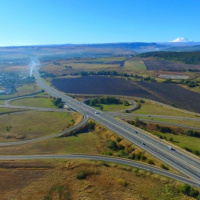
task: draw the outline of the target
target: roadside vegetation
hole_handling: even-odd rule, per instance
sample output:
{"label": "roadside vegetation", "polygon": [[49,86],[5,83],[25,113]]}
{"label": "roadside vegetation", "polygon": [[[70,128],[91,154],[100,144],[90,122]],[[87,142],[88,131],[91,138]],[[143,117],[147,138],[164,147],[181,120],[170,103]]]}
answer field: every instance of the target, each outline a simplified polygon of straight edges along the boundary
{"label": "roadside vegetation", "polygon": [[137,118],[133,121],[131,120],[127,120],[128,123],[135,126],[140,128],[144,130],[153,134],[161,139],[165,140],[186,150],[187,151],[192,153],[200,157],[200,145],[199,147],[200,141],[200,132],[198,131],[184,129],[170,126],[167,126],[150,123],[147,123]]}

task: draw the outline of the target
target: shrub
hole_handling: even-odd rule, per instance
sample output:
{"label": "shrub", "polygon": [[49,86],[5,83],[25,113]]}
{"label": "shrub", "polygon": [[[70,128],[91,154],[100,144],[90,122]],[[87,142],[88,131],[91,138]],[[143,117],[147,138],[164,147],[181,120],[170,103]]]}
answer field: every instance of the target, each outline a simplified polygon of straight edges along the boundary
{"label": "shrub", "polygon": [[113,150],[118,150],[118,146],[116,142],[113,140],[109,140],[108,143],[108,148],[112,149]]}
{"label": "shrub", "polygon": [[169,170],[169,168],[163,164],[161,164],[161,168],[167,170]]}
{"label": "shrub", "polygon": [[125,187],[129,186],[128,185],[128,182],[125,180],[121,178],[118,178],[117,181],[119,184]]}
{"label": "shrub", "polygon": [[147,161],[148,164],[153,165],[155,164],[153,160],[149,159]]}
{"label": "shrub", "polygon": [[118,138],[117,136],[116,140],[118,143],[123,139],[119,137]]}
{"label": "shrub", "polygon": [[100,174],[100,171],[97,169],[84,169],[80,171],[79,171],[76,176],[77,179],[82,180],[80,179],[85,179],[89,176],[91,175],[95,175]]}

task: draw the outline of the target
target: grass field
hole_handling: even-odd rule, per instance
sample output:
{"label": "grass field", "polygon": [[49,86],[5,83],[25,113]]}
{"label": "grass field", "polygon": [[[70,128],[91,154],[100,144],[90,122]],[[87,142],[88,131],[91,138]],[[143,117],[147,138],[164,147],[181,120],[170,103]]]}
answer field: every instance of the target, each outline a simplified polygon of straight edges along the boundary
{"label": "grass field", "polygon": [[23,109],[7,108],[0,108],[0,112],[1,114],[4,113],[11,113],[17,111],[23,111]]}
{"label": "grass field", "polygon": [[121,61],[125,60],[125,57],[106,57],[104,58],[100,58],[94,59],[91,61],[100,62],[108,62]]}
{"label": "grass field", "polygon": [[96,64],[80,63],[69,63],[68,65],[72,66],[73,69],[84,70],[90,70],[105,69],[110,69],[119,67],[119,65],[117,64]]}
{"label": "grass field", "polygon": [[145,118],[141,117],[143,118],[140,117],[140,119],[146,119],[154,121],[166,122],[167,123],[178,124],[188,126],[197,127],[195,128],[200,128],[200,121],[196,121],[184,120],[179,120],[169,119],[155,118],[151,117]]}
{"label": "grass field", "polygon": [[42,91],[40,90],[42,89],[38,87],[36,83],[31,83],[33,84],[25,84],[21,86],[16,87],[16,91],[17,90],[15,93],[7,95],[0,95],[0,99],[11,98],[17,97],[21,95],[27,95],[33,93]]}
{"label": "grass field", "polygon": [[[116,111],[125,110],[131,107],[132,106],[125,106],[122,104],[112,104],[108,105],[104,104],[98,104],[99,106],[103,106],[103,110],[101,111]],[[101,109],[97,106],[93,107],[99,110]]]}
{"label": "grass field", "polygon": [[145,101],[145,103],[142,103],[140,108],[136,110],[135,109],[132,113],[136,114],[140,114],[155,115],[160,115],[173,116],[190,117],[197,117],[194,115],[189,113],[185,113],[180,111],[174,110],[176,109],[171,109],[160,105],[152,103],[148,101]]}
{"label": "grass field", "polygon": [[35,98],[28,98],[18,99],[10,102],[11,105],[24,106],[40,107],[51,108],[56,108],[56,106],[52,103],[51,99],[50,99],[46,97],[39,97]]}
{"label": "grass field", "polygon": [[54,112],[48,113],[50,112],[38,112],[30,111],[28,112],[23,113],[19,113],[12,115],[8,115],[0,118],[0,141],[10,141],[25,140],[40,137],[47,135],[48,135],[62,131],[74,125],[72,121],[73,118],[75,122],[80,120],[80,115],[77,113],[72,114],[66,113]]}
{"label": "grass field", "polygon": [[0,105],[4,104],[5,100],[0,100]]}
{"label": "grass field", "polygon": [[[37,161],[1,161],[0,176],[1,181],[0,184],[1,190],[0,199],[15,199],[28,200],[42,199],[46,200],[61,199],[69,200],[86,199],[98,200],[103,199],[108,200],[106,199],[142,200],[146,199],[159,200],[192,200],[191,198],[181,193],[179,188],[182,184],[168,178],[138,169],[116,164],[93,161],[60,160],[39,160]],[[90,172],[86,178],[81,180],[77,179],[77,175],[86,171]]]}
{"label": "grass field", "polygon": [[193,137],[182,135],[177,135],[169,133],[165,134],[164,133],[160,133],[158,134],[166,137],[167,137],[167,138],[170,143],[169,138],[173,137],[173,138],[175,142],[170,142],[173,143],[175,145],[176,145],[182,148],[186,147],[193,150],[199,150],[200,152],[200,138]]}
{"label": "grass field", "polygon": [[129,60],[125,62],[123,69],[126,70],[130,70],[131,72],[131,70],[135,71],[140,70],[146,70],[146,67],[142,60]]}
{"label": "grass field", "polygon": [[[128,141],[122,138],[121,137],[120,145],[123,145],[125,148],[123,154],[121,154],[123,151],[110,149],[108,146],[110,140],[116,141],[118,137],[115,133],[105,128],[101,124],[97,124],[94,131],[88,132],[80,132],[76,135],[69,136],[63,137],[58,137],[38,142],[16,146],[6,147],[0,147],[0,155],[20,155],[43,154],[66,154],[77,153],[94,154],[98,154],[103,155],[111,152],[113,156],[127,157],[134,152],[134,154],[142,154],[146,156],[146,160],[139,160],[142,162],[148,163],[148,160],[153,160],[155,166],[160,167],[162,162],[138,147],[132,144]],[[169,169],[175,172],[176,171],[169,167]]]}
{"label": "grass field", "polygon": [[38,84],[35,83],[31,84],[25,84],[15,89],[17,89],[17,94],[20,95],[32,93],[41,91],[41,89],[36,85]]}

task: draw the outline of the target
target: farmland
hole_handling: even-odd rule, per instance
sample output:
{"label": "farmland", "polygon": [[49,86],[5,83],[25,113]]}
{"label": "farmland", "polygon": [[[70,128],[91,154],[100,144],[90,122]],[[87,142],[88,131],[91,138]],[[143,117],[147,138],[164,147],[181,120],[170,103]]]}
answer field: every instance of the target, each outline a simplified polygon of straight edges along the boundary
{"label": "farmland", "polygon": [[164,60],[148,59],[143,59],[143,61],[147,68],[147,70],[161,70],[165,71],[169,70],[170,71],[188,71],[189,69],[194,70],[200,70],[200,65],[196,65],[180,63]]}
{"label": "farmland", "polygon": [[[87,76],[89,77],[69,78],[57,79],[53,79],[52,84],[58,89],[67,93],[80,94],[98,94],[117,95],[128,96],[141,97],[149,99],[158,101],[163,103],[176,105],[177,107],[196,112],[200,112],[200,106],[198,102],[200,102],[200,94],[190,91],[179,86],[174,84],[166,83],[165,84],[161,83],[150,83],[142,81],[143,82],[133,82],[126,80],[122,78],[113,78],[103,77]],[[194,101],[195,98],[195,103]]]}
{"label": "farmland", "polygon": [[129,60],[128,60],[125,62],[123,70],[134,71],[146,70],[146,67],[143,61],[142,60],[138,60],[133,59]]}

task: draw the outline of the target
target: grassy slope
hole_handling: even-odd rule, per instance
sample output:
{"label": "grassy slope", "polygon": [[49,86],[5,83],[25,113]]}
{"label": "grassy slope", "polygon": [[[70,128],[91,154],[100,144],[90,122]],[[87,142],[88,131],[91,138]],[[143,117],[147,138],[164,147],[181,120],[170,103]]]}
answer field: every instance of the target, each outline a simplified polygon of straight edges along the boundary
{"label": "grassy slope", "polygon": [[[46,112],[39,112],[29,111],[29,112],[14,114],[16,115],[8,115],[0,118],[0,140],[3,141],[14,141],[24,139],[30,139],[40,137],[62,131],[72,126],[73,124],[71,120],[73,119],[77,120],[78,119],[79,121],[79,115],[77,114],[62,113],[50,112],[52,113]],[[10,130],[7,130],[7,127],[9,127],[11,126]]]}
{"label": "grassy slope", "polygon": [[37,97],[39,98],[26,98],[15,100],[10,103],[11,105],[24,106],[40,107],[52,108],[56,108],[56,107],[49,98],[41,98]]}
{"label": "grassy slope", "polygon": [[[8,161],[0,163],[4,167],[0,168],[0,180],[1,178],[0,186],[1,188],[0,199],[19,199],[23,200],[48,199],[68,199],[72,200],[81,199],[90,199],[94,200],[107,199],[119,199],[142,200],[146,199],[163,200],[193,200],[179,192],[179,189],[181,184],[168,178],[133,168],[115,164],[107,164],[105,167],[103,162],[83,161],[65,160],[39,161]],[[92,172],[98,172],[98,174],[89,175],[86,179],[80,180],[76,178],[78,174],[85,170],[89,170]]]}
{"label": "grassy slope", "polygon": [[187,113],[186,113],[165,107],[164,107],[160,105],[156,104],[146,101],[145,103],[141,104],[141,108],[134,111],[132,112],[135,114],[139,114],[156,115],[162,115],[173,116],[190,117],[195,117],[195,115]]}

